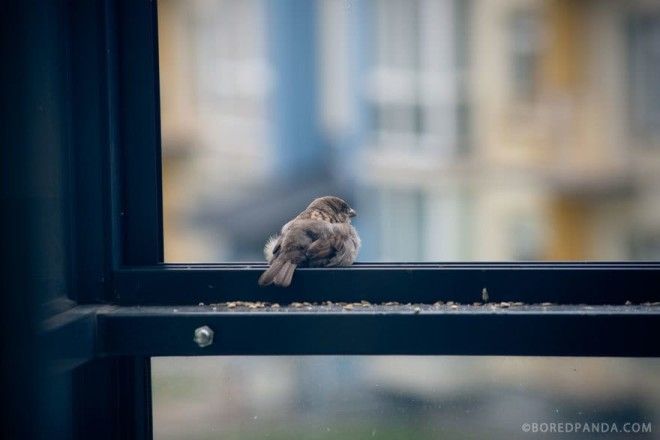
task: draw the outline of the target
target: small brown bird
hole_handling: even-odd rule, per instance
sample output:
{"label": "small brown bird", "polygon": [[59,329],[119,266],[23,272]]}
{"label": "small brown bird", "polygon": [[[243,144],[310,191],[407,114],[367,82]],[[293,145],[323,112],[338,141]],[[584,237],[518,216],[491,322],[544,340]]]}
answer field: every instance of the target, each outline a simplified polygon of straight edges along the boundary
{"label": "small brown bird", "polygon": [[316,199],[301,213],[283,226],[279,235],[270,238],[264,247],[264,255],[271,266],[259,277],[259,285],[264,286],[272,284],[284,287],[290,286],[294,271],[298,266],[319,267],[348,266],[354,262],[361,244],[360,239],[355,229],[351,224],[351,218],[357,214],[344,200],[333,196],[327,196]]}

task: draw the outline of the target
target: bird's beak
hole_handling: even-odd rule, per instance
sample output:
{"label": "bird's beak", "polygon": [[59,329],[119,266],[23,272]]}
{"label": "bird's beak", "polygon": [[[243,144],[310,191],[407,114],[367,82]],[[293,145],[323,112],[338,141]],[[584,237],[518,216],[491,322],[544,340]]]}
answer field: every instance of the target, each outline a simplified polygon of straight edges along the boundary
{"label": "bird's beak", "polygon": [[350,218],[351,216],[351,218],[356,216],[357,214],[355,210],[351,208],[348,214]]}

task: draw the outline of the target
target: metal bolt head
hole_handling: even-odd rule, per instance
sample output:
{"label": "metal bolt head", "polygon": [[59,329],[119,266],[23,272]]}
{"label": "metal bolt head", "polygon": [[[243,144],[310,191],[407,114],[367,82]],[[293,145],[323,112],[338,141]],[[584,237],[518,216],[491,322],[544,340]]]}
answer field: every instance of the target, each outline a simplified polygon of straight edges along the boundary
{"label": "metal bolt head", "polygon": [[196,329],[194,333],[194,342],[201,348],[207,347],[213,343],[214,332],[209,326],[203,326]]}

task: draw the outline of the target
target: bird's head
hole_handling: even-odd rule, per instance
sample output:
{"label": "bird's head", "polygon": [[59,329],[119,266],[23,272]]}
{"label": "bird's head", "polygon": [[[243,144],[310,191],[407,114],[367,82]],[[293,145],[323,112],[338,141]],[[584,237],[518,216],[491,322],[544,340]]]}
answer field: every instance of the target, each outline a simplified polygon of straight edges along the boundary
{"label": "bird's head", "polygon": [[319,213],[325,220],[337,223],[351,223],[351,218],[356,216],[356,211],[349,206],[348,203],[340,198],[333,196],[326,196],[315,199],[307,208],[306,211],[313,213]]}

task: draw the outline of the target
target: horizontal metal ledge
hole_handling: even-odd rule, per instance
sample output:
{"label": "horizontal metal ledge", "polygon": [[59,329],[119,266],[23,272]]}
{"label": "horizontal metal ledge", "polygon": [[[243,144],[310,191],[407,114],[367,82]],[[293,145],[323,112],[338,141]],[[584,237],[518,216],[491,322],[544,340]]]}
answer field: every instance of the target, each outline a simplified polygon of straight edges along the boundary
{"label": "horizontal metal ledge", "polygon": [[527,303],[551,302],[565,304],[614,304],[654,302],[660,300],[660,263],[543,263],[360,263],[347,268],[297,268],[291,287],[285,289],[272,286],[263,289],[257,285],[257,279],[266,266],[262,263],[248,264],[198,264],[176,265],[168,264],[120,269],[114,273],[114,291],[116,301],[122,305],[190,305],[234,300],[253,301],[262,300],[285,303],[295,301],[356,301],[385,302],[390,301],[432,303],[439,300],[469,303],[481,300],[484,288],[492,301],[521,301]]}
{"label": "horizontal metal ledge", "polygon": [[[340,307],[313,306],[302,308],[215,310],[208,306],[193,307],[126,307],[104,308],[98,312],[98,325],[102,355],[163,356],[246,355],[376,354],[387,355],[518,355],[551,356],[660,356],[660,345],[653,342],[653,335],[660,333],[660,307],[646,306],[524,306],[504,309],[485,306],[434,307],[429,306],[368,307],[358,310],[346,310]],[[193,340],[195,329],[206,325],[214,331],[214,342],[209,346],[201,348]]]}

